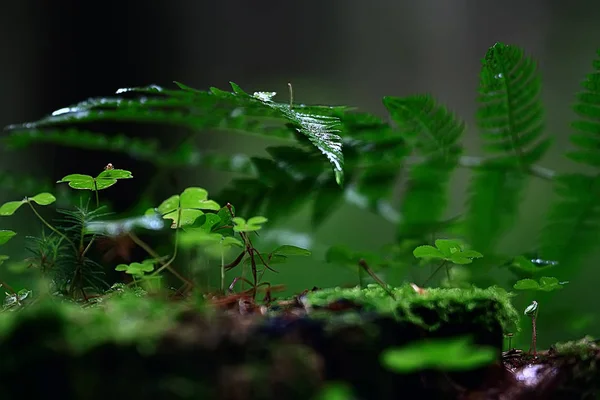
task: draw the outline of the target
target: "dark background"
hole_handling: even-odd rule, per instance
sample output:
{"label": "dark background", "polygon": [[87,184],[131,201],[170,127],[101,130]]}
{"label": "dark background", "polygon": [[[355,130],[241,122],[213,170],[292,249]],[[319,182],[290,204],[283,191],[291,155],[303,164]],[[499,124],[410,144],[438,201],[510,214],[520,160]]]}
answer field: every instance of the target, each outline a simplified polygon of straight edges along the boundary
{"label": "dark background", "polygon": [[[94,96],[112,95],[117,88],[152,84],[171,86],[173,79],[202,90],[212,85],[226,90],[232,80],[248,91],[261,90],[281,92],[280,101],[287,101],[287,82],[293,82],[297,102],[352,105],[385,117],[382,96],[431,93],[470,124],[464,141],[469,155],[480,155],[479,141],[473,125],[480,60],[490,46],[499,41],[524,47],[539,63],[544,83],[543,95],[548,133],[556,138],[554,146],[541,164],[563,172],[578,169],[563,157],[573,115],[570,104],[600,45],[600,1],[507,1],[427,0],[413,1],[227,1],[106,1],[102,2],[3,0],[0,10],[0,126],[37,119],[55,110]],[[322,253],[329,245],[341,243],[368,251],[393,239],[394,228],[377,217],[363,213],[346,204],[319,231],[311,232],[306,211],[299,212],[277,236],[313,248],[315,259],[285,268],[277,278],[295,291],[314,286],[338,285],[354,278],[352,274],[322,262]],[[541,345],[587,333],[596,334],[600,326],[595,305],[598,301],[597,286],[600,281],[596,256],[574,273],[570,285],[553,296],[553,304],[540,304]],[[152,177],[152,172],[124,156],[44,146],[22,153],[1,152],[0,168],[58,178],[73,172],[94,174],[108,162],[135,172],[135,182],[119,188],[129,201]],[[520,225],[507,235],[500,246],[512,254],[531,249],[553,195],[549,183],[533,180],[521,209]],[[262,154],[267,142],[231,135],[200,137],[199,145]],[[449,216],[462,211],[469,172],[462,170],[456,174]],[[188,182],[215,191],[225,183],[204,171],[190,171]],[[38,227],[24,212],[20,220],[4,220],[2,228],[35,233]],[[172,133],[162,128],[133,127],[131,133],[166,138]],[[17,257],[22,242],[15,240],[2,249]],[[524,307],[531,299],[521,295],[516,304]],[[10,193],[0,193],[0,201],[10,200]]]}

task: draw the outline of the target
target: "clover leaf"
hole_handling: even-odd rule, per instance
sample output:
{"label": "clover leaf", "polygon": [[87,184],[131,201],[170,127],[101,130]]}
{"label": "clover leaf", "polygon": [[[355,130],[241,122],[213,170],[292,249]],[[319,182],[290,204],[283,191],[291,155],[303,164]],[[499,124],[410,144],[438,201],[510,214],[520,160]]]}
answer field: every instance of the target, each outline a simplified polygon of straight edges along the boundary
{"label": "clover leaf", "polygon": [[[164,201],[159,205],[158,210],[163,216],[164,219],[170,219],[173,221],[171,227],[174,229],[178,227],[193,225],[197,218],[205,214],[203,210],[212,210],[216,211],[221,209],[218,203],[212,200],[208,200],[208,192],[204,189],[197,187],[188,187],[179,195],[174,195]],[[151,211],[149,209],[147,213]]]}
{"label": "clover leaf", "polygon": [[6,243],[16,235],[16,232],[9,230],[0,230],[0,245],[2,245]]}
{"label": "clover leaf", "polygon": [[525,290],[544,291],[548,292],[561,289],[563,288],[563,285],[568,283],[568,281],[560,282],[557,278],[553,277],[540,277],[539,282],[533,279],[525,278],[527,279],[522,279],[516,282],[513,287],[518,290]]}
{"label": "clover leaf", "polygon": [[248,232],[260,230],[262,228],[262,224],[266,223],[268,220],[267,218],[260,216],[256,216],[251,218],[246,221],[244,218],[238,217],[232,218],[233,223],[235,224],[233,230],[236,232]]}
{"label": "clover leaf", "polygon": [[440,259],[451,262],[455,264],[471,264],[474,258],[480,258],[484,256],[480,253],[473,250],[463,250],[463,247],[461,243],[455,240],[443,239],[437,239],[435,242],[435,247],[428,245],[419,246],[413,250],[413,255],[417,258],[421,258]]}
{"label": "clover leaf", "polygon": [[134,177],[130,171],[119,169],[106,169],[94,178],[92,176],[80,174],[71,174],[64,177],[56,183],[67,183],[71,188],[81,190],[89,190],[93,191],[105,189],[116,184],[118,179],[129,179]]}
{"label": "clover leaf", "polygon": [[10,201],[3,204],[0,208],[0,216],[9,216],[14,214],[22,205],[31,201],[43,206],[52,204],[57,200],[52,194],[45,192],[36,195],[32,197],[26,197],[20,201]]}
{"label": "clover leaf", "polygon": [[120,271],[134,276],[143,277],[145,273],[154,271],[155,260],[149,259],[150,260],[145,260],[141,263],[136,262],[129,264],[119,264],[115,269],[116,271]]}

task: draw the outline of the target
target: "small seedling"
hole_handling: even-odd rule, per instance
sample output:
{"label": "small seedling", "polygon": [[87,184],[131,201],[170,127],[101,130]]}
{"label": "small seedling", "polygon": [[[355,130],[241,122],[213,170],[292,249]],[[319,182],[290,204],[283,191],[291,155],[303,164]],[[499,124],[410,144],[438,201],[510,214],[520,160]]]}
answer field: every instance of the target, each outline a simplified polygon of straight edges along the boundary
{"label": "small seedling", "polygon": [[64,177],[56,183],[67,183],[73,189],[94,191],[96,198],[96,207],[99,207],[99,198],[98,191],[112,186],[117,183],[117,180],[122,179],[129,179],[134,177],[130,171],[120,169],[116,169],[109,163],[100,174],[95,177],[81,174],[71,174]]}
{"label": "small seedling", "polygon": [[448,280],[450,280],[450,276],[448,263],[460,265],[469,264],[473,262],[473,259],[483,257],[482,253],[472,250],[464,250],[463,245],[459,242],[455,240],[443,239],[437,239],[435,242],[435,247],[428,245],[419,246],[413,250],[413,254],[416,258],[420,258],[428,260],[443,260],[437,268],[424,283],[423,287],[441,268],[446,267],[446,272]]}
{"label": "small seedling", "polygon": [[533,349],[533,356],[537,356],[536,345],[537,338],[536,321],[539,308],[537,301],[533,301],[531,305],[530,305],[525,309],[524,314],[532,319],[532,338],[531,345],[529,351],[530,355]]}

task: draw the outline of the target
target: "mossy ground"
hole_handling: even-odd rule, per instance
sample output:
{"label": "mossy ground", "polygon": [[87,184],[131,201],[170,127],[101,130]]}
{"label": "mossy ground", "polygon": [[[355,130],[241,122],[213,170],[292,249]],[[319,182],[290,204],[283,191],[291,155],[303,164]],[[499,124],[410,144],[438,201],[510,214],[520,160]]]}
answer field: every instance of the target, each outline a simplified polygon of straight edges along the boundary
{"label": "mossy ground", "polygon": [[[501,289],[428,289],[418,292],[408,285],[392,289],[394,299],[379,287],[315,290],[292,298],[273,302],[267,307],[256,304],[249,297],[234,295],[201,301],[167,301],[119,286],[109,295],[85,306],[52,298],[0,315],[0,352],[4,360],[0,367],[0,390],[9,397],[60,396],[64,398],[104,399],[108,396],[186,399],[199,398],[232,399],[310,399],[329,381],[347,382],[358,398],[390,399],[412,390],[427,398],[455,398],[457,387],[463,392],[478,389],[483,382],[490,387],[517,385],[505,375],[490,380],[489,376],[500,364],[464,373],[425,371],[399,375],[381,367],[380,356],[384,350],[423,338],[471,335],[477,343],[494,346],[501,352],[503,331],[513,329],[519,315],[510,303],[510,295]],[[572,354],[590,346],[588,342],[556,346],[563,353]]]}

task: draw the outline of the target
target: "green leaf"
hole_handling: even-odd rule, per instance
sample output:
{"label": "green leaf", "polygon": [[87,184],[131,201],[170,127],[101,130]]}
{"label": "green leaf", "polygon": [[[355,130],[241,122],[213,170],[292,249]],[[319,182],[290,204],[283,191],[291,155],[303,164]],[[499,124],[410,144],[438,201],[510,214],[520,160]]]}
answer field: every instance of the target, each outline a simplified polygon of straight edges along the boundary
{"label": "green leaf", "polygon": [[290,245],[283,245],[276,248],[276,249],[272,251],[272,254],[274,254],[286,256],[311,256],[311,251],[296,246]]}
{"label": "green leaf", "polygon": [[544,155],[550,144],[550,140],[541,136],[544,130],[542,104],[540,94],[540,78],[535,63],[530,57],[526,57],[520,48],[498,43],[488,50],[481,69],[479,89],[479,108],[477,114],[477,124],[484,143],[484,150],[495,158],[478,167],[470,183],[466,224],[469,242],[476,248],[487,254],[493,252],[501,236],[516,220],[521,199],[528,178],[526,171]]}
{"label": "green leaf", "polygon": [[0,216],[8,216],[13,215],[20,206],[24,204],[24,201],[9,201],[0,206]]}
{"label": "green leaf", "polygon": [[42,206],[49,205],[55,202],[56,200],[55,196],[49,193],[40,193],[28,199],[31,200]]}
{"label": "green leaf", "polygon": [[219,210],[221,207],[215,202],[211,200],[207,200],[208,193],[203,188],[191,187],[186,189],[179,195],[173,195],[161,203],[158,207],[158,211],[162,214],[164,219],[172,219],[172,223],[171,228],[184,227],[194,224],[197,219],[204,214],[204,210]]}
{"label": "green leaf", "polygon": [[189,187],[184,190],[181,195],[180,204],[183,209],[192,209],[213,210],[218,211],[221,207],[214,201],[208,199],[208,192],[204,189],[197,187]]}
{"label": "green leaf", "polygon": [[424,156],[424,161],[412,167],[409,171],[409,176],[401,206],[402,221],[398,227],[398,237],[420,237],[432,232],[434,228],[442,219],[448,203],[447,194],[449,182],[453,172],[458,164],[458,160],[462,150],[459,140],[464,131],[465,124],[444,107],[437,104],[432,96],[412,96],[404,98],[390,97],[384,97],[383,101],[391,116],[397,124],[400,131],[408,144],[412,145],[420,156]]}
{"label": "green leaf", "polygon": [[10,257],[6,255],[0,255],[0,264],[1,266],[4,262],[5,261],[9,259]]}
{"label": "green leaf", "polygon": [[419,246],[413,250],[413,255],[418,258],[423,258],[427,257],[432,258],[444,258],[445,256],[440,250],[432,246],[428,245],[422,245],[424,246]]}
{"label": "green leaf", "polygon": [[232,221],[235,225],[233,229],[236,232],[248,232],[260,230],[262,228],[262,224],[268,221],[266,217],[258,216],[256,217],[252,217],[247,222],[244,218],[238,217],[233,218]]}
{"label": "green leaf", "polygon": [[549,139],[541,138],[544,130],[543,117],[543,108],[540,94],[541,88],[541,81],[536,64],[532,58],[525,56],[523,50],[515,46],[497,43],[488,50],[483,63],[480,75],[479,100],[480,105],[477,115],[477,121],[482,137],[485,142],[484,148],[489,152],[515,161],[515,165],[527,166],[539,161],[547,149],[550,143]]}
{"label": "green leaf", "polygon": [[443,253],[445,257],[449,257],[456,253],[460,253],[462,251],[462,247],[460,243],[456,240],[442,239],[437,239],[435,242],[436,247]]}
{"label": "green leaf", "polygon": [[0,245],[2,245],[6,243],[13,237],[16,235],[16,232],[9,230],[0,230]]}
{"label": "green leaf", "polygon": [[461,371],[474,369],[492,363],[496,358],[496,352],[494,348],[474,346],[467,338],[453,338],[448,339],[424,340],[412,343],[400,348],[391,348],[382,353],[381,361],[386,368],[399,373],[410,373],[428,369],[435,369],[447,371]]}
{"label": "green leaf", "polygon": [[71,174],[64,177],[56,183],[67,183],[72,188],[80,190],[89,190],[93,191],[105,189],[116,184],[118,179],[129,179],[133,177],[130,171],[118,169],[110,169],[102,171],[96,178],[88,175],[78,174]]}
{"label": "green leaf", "polygon": [[[571,143],[575,146],[576,150],[567,153],[566,156],[576,162],[585,164],[596,168],[600,168],[600,153],[598,149],[600,148],[600,58],[596,58],[593,62],[593,72],[587,75],[586,79],[582,83],[583,91],[577,95],[577,100],[573,108],[580,119],[573,122],[571,126],[576,131],[569,136]],[[600,50],[597,50],[597,56],[600,57]]]}
{"label": "green leaf", "polygon": [[152,272],[154,269],[155,260],[146,260],[141,263],[135,262],[128,265],[126,264],[120,264],[114,269],[117,271],[121,271],[131,275],[139,276],[143,276],[146,272]]}
{"label": "green leaf", "polygon": [[514,289],[521,290],[539,290],[540,287],[537,281],[527,278],[526,279],[522,279],[518,281],[513,285]]}
{"label": "green leaf", "polygon": [[457,254],[453,254],[447,259],[450,261],[456,264],[465,265],[463,264],[468,264],[472,263],[472,259],[470,258],[465,257],[462,253],[455,253]]}

